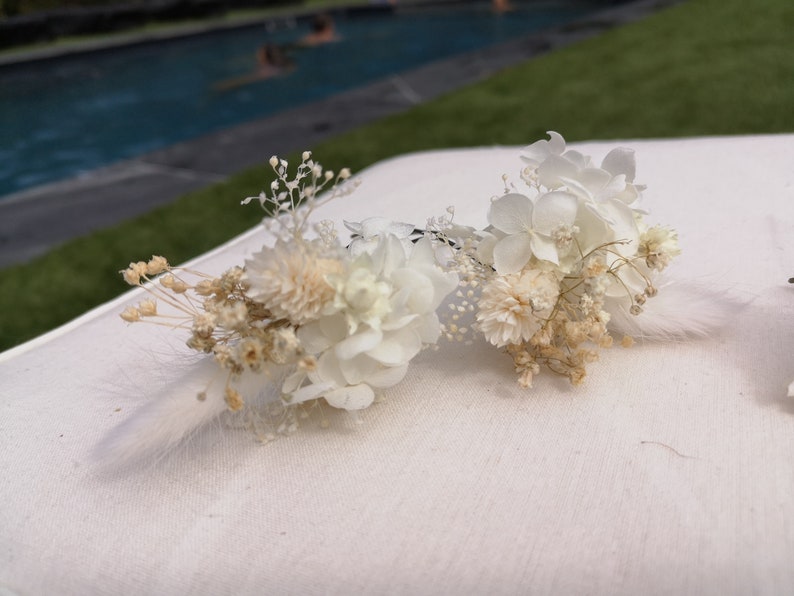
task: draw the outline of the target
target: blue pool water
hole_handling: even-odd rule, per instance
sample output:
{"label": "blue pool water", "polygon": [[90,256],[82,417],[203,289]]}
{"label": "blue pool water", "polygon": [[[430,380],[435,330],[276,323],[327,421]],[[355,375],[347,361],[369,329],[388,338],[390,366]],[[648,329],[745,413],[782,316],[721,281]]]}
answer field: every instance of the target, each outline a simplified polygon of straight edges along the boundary
{"label": "blue pool water", "polygon": [[213,131],[277,113],[284,109],[322,98],[428,62],[519,37],[533,31],[567,22],[593,10],[594,3],[560,0],[520,5],[513,12],[493,15],[488,4],[410,10],[391,15],[360,15],[335,20],[341,42],[291,51],[296,68],[288,74],[225,91],[214,89],[218,82],[254,71],[256,48],[266,42],[289,44],[308,31],[308,25],[257,26],[35,63],[0,70],[0,196],[67,177]]}

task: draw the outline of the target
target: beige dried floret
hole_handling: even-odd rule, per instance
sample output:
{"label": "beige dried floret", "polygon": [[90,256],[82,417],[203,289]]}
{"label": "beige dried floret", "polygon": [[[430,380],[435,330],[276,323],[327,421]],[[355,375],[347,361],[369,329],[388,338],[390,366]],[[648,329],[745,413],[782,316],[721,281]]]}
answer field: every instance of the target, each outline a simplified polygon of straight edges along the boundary
{"label": "beige dried floret", "polygon": [[240,393],[232,387],[227,385],[225,392],[225,401],[229,409],[234,412],[241,410],[244,406],[244,402]]}

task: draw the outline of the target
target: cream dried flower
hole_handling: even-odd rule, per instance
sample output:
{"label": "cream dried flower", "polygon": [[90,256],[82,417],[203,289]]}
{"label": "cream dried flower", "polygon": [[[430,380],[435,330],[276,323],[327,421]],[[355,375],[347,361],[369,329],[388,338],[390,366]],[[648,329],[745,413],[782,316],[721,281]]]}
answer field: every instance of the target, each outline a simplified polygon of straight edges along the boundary
{"label": "cream dried flower", "polygon": [[326,304],[334,298],[334,289],[328,282],[327,277],[342,271],[342,263],[337,258],[327,258],[317,252],[311,243],[299,243],[293,246],[279,239],[273,248],[267,247],[246,261],[246,269],[242,279],[248,284],[248,297],[264,305],[276,318],[285,319],[296,325],[302,325],[317,318]]}
{"label": "cream dried flower", "polygon": [[661,226],[654,226],[649,228],[641,234],[638,255],[644,258],[647,266],[651,269],[660,271],[668,265],[673,257],[679,255],[681,251],[678,245],[678,239],[677,232]]}
{"label": "cream dried flower", "polygon": [[560,294],[559,282],[552,272],[531,269],[519,273],[495,277],[487,283],[483,289],[476,318],[480,330],[490,343],[498,347],[528,341],[540,328],[542,324],[549,316]]}

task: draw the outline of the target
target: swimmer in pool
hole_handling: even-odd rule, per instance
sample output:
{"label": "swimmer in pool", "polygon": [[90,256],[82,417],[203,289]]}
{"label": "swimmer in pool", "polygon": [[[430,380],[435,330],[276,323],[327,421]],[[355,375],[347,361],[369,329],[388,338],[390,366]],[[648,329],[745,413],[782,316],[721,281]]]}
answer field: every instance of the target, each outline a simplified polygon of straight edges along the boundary
{"label": "swimmer in pool", "polygon": [[324,14],[318,14],[313,17],[311,26],[313,30],[299,40],[296,45],[306,47],[315,46],[338,41],[341,39],[336,32],[333,20],[330,15]]}
{"label": "swimmer in pool", "polygon": [[282,74],[291,70],[294,66],[292,61],[279,46],[272,44],[265,44],[256,51],[257,69],[251,74],[216,83],[213,88],[220,91],[228,90],[254,82],[274,77]]}

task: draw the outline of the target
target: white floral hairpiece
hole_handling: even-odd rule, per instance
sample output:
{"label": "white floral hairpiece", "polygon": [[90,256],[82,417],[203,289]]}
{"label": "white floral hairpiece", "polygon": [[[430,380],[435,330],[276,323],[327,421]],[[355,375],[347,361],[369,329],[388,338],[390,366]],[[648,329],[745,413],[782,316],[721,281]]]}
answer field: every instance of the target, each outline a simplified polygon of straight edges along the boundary
{"label": "white floral hairpiece", "polygon": [[[350,245],[342,245],[331,222],[309,225],[310,215],[319,205],[352,191],[356,186],[346,168],[337,175],[322,168],[307,151],[292,178],[286,162],[275,157],[269,161],[277,176],[268,192],[242,202],[258,200],[271,217],[264,219],[271,241],[240,265],[215,278],[169,265],[163,257],[131,264],[122,274],[129,284],[144,287],[152,296],[120,314],[128,323],[161,318],[155,298],[169,306],[170,324],[191,329],[186,344],[213,363],[194,393],[151,407],[127,425],[113,443],[120,454],[141,436],[152,437],[152,427],[163,428],[161,440],[171,444],[221,411],[257,410],[247,419],[264,439],[295,429],[300,412],[324,404],[352,412],[370,406],[380,393],[403,380],[412,358],[441,339],[474,343],[479,336],[512,357],[519,385],[529,387],[543,368],[581,385],[599,349],[611,346],[617,328],[621,345],[630,347],[636,335],[672,335],[701,330],[652,317],[647,327],[635,323],[659,293],[656,277],[679,252],[676,232],[664,227],[646,225],[640,203],[643,186],[636,184],[634,151],[614,148],[597,167],[588,156],[566,148],[563,137],[552,131],[549,138],[526,147],[520,154],[525,164],[516,183],[506,184],[505,193],[491,200],[485,230],[454,223],[454,209],[420,227],[378,218],[345,224],[354,235]],[[263,409],[260,399],[264,386],[277,389]],[[175,424],[160,424],[170,416]]]}

